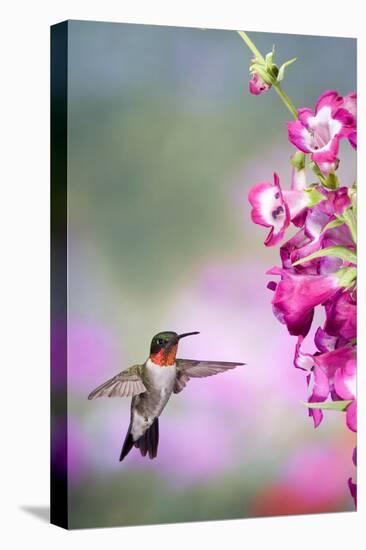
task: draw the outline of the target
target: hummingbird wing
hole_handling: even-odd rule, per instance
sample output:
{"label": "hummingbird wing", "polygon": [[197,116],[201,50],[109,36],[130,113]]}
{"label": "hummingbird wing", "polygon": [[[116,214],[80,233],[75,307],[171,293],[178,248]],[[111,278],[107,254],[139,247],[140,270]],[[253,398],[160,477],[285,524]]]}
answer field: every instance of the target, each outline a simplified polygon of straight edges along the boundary
{"label": "hummingbird wing", "polygon": [[207,361],[184,359],[176,359],[177,370],[177,374],[174,389],[174,393],[178,393],[183,390],[190,378],[199,378],[211,376],[230,370],[238,366],[245,365],[245,363],[216,361]]}
{"label": "hummingbird wing", "polygon": [[88,397],[89,400],[104,396],[113,397],[132,397],[147,391],[142,379],[142,365],[135,365],[121,372],[112,378],[103,383],[90,393]]}

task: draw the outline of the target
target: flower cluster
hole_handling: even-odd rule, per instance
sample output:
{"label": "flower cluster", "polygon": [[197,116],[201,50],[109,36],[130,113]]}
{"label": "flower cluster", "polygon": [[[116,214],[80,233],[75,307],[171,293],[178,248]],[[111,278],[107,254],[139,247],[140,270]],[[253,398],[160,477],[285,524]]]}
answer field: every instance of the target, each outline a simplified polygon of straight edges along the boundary
{"label": "flower cluster", "polygon": [[[356,433],[356,353],[357,349],[356,318],[357,299],[356,294],[357,269],[356,238],[356,184],[342,186],[336,173],[339,165],[339,144],[344,138],[356,149],[357,139],[356,110],[356,93],[351,93],[343,97],[334,90],[328,90],[320,96],[313,111],[308,108],[295,110],[294,120],[288,123],[288,140],[298,149],[291,159],[292,173],[290,186],[283,188],[276,172],[273,181],[260,182],[252,187],[248,197],[252,208],[251,215],[253,222],[269,229],[264,245],[269,246],[279,245],[280,265],[270,269],[267,273],[277,278],[267,285],[273,293],[272,306],[275,317],[287,327],[288,332],[297,338],[294,355],[294,365],[305,373],[308,390],[307,408],[316,428],[322,422],[324,409],[344,411],[346,426]],[[313,327],[315,349],[314,353],[304,353],[302,344]],[[323,309],[324,320],[321,326],[313,326],[314,308]],[[347,483],[356,504],[356,486],[351,477]],[[308,172],[312,173],[311,185],[307,183]],[[285,237],[291,229],[293,234],[286,241]],[[356,465],[356,449],[352,459]],[[285,96],[287,108],[289,99]]]}

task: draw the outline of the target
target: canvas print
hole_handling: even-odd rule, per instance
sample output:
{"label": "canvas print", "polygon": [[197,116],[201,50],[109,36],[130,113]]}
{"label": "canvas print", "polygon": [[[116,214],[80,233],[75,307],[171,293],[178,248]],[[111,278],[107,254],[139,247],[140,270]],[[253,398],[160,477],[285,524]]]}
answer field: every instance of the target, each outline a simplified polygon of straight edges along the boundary
{"label": "canvas print", "polygon": [[356,180],[357,119],[356,108],[356,43],[355,39],[222,30],[79,21],[67,21],[51,27],[51,523],[71,529],[230,519],[356,510],[357,199]]}

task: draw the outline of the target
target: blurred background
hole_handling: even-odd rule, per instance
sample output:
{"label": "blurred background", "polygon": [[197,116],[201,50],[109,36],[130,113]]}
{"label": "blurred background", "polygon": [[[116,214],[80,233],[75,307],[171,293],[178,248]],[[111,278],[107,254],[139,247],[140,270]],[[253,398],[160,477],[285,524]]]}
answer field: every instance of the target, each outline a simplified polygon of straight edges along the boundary
{"label": "blurred background", "polygon": [[[276,169],[285,188],[290,184],[289,158],[294,149],[287,141],[286,122],[290,116],[274,91],[255,98],[248,93],[249,51],[236,32],[228,31],[73,21],[69,25],[69,148],[68,152],[69,212],[68,454],[70,527],[91,527],[237,518],[270,515],[353,510],[346,479],[354,474],[351,458],[354,442],[341,413],[328,412],[316,431],[302,403],[307,394],[305,376],[292,365],[295,340],[272,315],[266,270],[279,262],[277,250],[263,247],[266,230],[252,224],[246,195],[252,183],[271,179]],[[117,461],[129,422],[129,399],[86,400],[90,390],[122,369],[147,358],[151,337],[160,330],[200,331],[201,335],[181,341],[179,355],[191,358],[244,361],[248,365],[217,377],[191,381],[184,391],[170,400],[161,418],[159,453],[155,461],[144,459],[133,449],[123,463]],[[336,38],[249,33],[263,54],[275,44],[278,64],[297,55],[298,61],[288,69],[284,87],[296,105],[313,107],[318,96],[329,87],[345,94],[356,88],[356,40]],[[352,183],[355,175],[355,157],[348,144],[342,149],[340,173],[346,186]],[[310,335],[306,348],[314,351]]]}

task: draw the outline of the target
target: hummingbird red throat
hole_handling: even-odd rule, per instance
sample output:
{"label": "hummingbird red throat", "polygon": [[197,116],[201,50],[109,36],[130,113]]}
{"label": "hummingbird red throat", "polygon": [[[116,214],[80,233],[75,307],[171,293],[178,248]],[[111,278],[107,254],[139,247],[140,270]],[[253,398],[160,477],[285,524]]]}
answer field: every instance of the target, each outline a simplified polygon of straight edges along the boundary
{"label": "hummingbird red throat", "polygon": [[152,459],[157,456],[159,437],[159,417],[173,393],[181,392],[191,378],[201,378],[225,372],[246,363],[218,361],[207,361],[187,359],[180,359],[176,357],[179,341],[186,337],[199,334],[197,331],[179,334],[172,331],[163,331],[155,335],[151,342],[149,358],[143,363],[135,365],[125,370],[103,383],[90,393],[87,399],[93,399],[104,396],[113,397],[132,397],[131,404],[130,422],[120,456],[121,462],[134,446],[138,448],[142,456],[148,455]]}
{"label": "hummingbird red throat", "polygon": [[198,334],[200,333],[198,331],[185,333],[178,335],[179,334],[174,335],[166,346],[162,345],[161,347],[162,342],[158,339],[156,342],[152,341],[150,352],[150,358],[153,363],[162,367],[169,366],[173,366],[176,361],[176,355],[178,348],[178,344],[179,340],[185,337]]}

